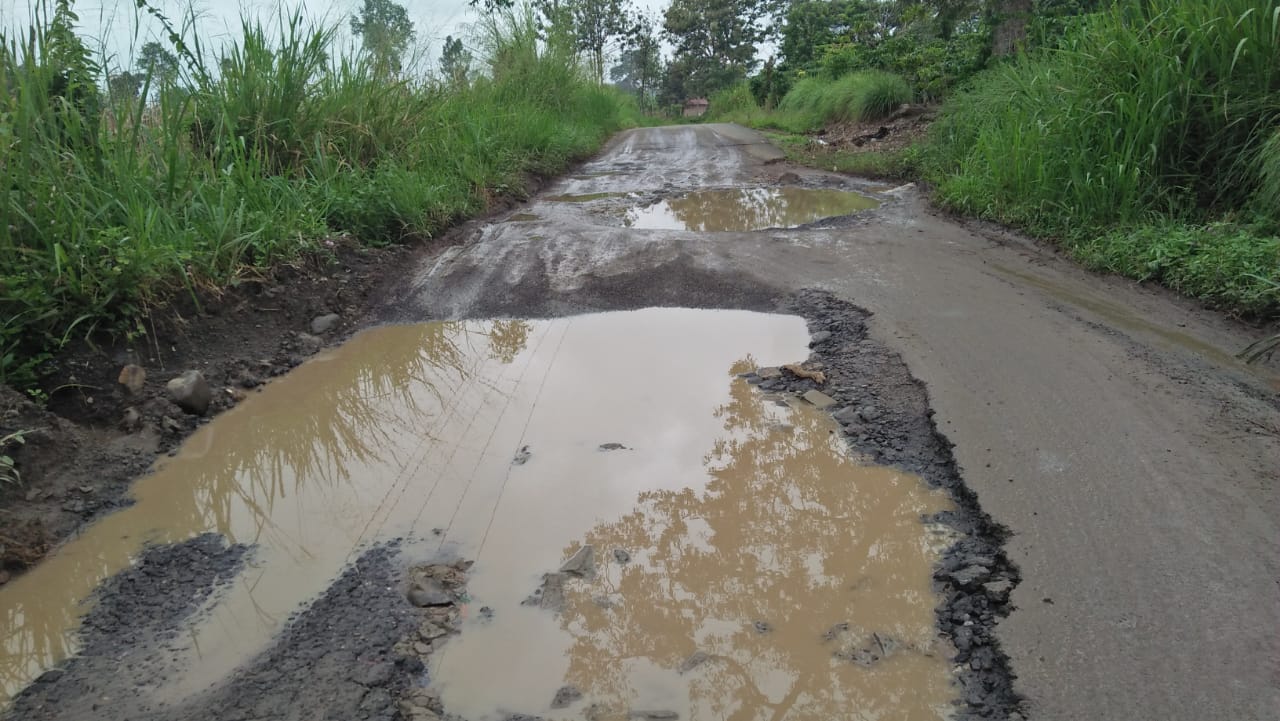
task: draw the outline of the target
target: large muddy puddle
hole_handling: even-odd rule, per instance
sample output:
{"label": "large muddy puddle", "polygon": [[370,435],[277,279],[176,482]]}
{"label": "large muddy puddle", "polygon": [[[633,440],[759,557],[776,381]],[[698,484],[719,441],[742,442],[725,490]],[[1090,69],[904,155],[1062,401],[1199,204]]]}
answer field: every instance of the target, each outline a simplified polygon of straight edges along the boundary
{"label": "large muddy puddle", "polygon": [[[99,521],[30,572],[0,589],[0,681],[7,696],[76,649],[75,630],[94,586],[131,562],[145,542],[175,542],[211,530],[256,547],[248,566],[179,636],[176,668],[149,694],[160,707],[206,687],[261,650],[301,604],[322,591],[363,546],[391,538],[409,538],[409,560],[473,559],[462,631],[435,654],[422,681],[440,690],[448,711],[476,721],[522,712],[552,718],[623,719],[643,711],[689,719],[942,718],[954,695],[947,653],[935,630],[930,572],[947,537],[920,517],[948,507],[946,497],[908,474],[865,465],[849,455],[830,417],[791,398],[767,397],[736,376],[745,370],[803,359],[808,337],[801,318],[736,311],[649,310],[532,322],[516,320],[434,323],[373,329],[303,365],[192,435],[179,454],[135,486],[136,504]],[[595,558],[583,574],[543,578],[587,545]],[[554,695],[572,685],[583,697],[568,708],[551,710]]]}
{"label": "large muddy puddle", "polygon": [[691,230],[707,232],[750,231],[771,228],[788,228],[878,207],[879,201],[856,192],[783,186],[772,188],[748,188],[696,191],[644,207],[629,210],[624,218],[624,225],[637,229]]}

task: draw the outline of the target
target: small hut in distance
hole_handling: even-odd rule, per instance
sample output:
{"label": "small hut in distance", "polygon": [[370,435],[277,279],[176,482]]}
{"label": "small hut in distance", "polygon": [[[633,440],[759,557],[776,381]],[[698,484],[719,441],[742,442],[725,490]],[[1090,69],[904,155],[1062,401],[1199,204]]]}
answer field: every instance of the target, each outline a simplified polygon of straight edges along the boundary
{"label": "small hut in distance", "polygon": [[709,101],[705,98],[693,98],[687,100],[684,105],[683,112],[683,117],[699,117],[706,113],[709,107]]}

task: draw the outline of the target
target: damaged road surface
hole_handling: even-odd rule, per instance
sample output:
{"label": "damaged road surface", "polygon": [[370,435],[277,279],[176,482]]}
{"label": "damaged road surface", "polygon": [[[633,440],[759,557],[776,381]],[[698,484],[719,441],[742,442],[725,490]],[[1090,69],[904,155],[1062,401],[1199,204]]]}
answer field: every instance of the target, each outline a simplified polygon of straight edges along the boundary
{"label": "damaged road surface", "polygon": [[32,570],[0,588],[0,684],[12,719],[568,719],[605,720],[1037,718],[1271,719],[1280,702],[1271,634],[1280,604],[1276,482],[1280,417],[1276,375],[1231,360],[1248,337],[1226,321],[1158,293],[1086,274],[1026,241],[933,216],[917,192],[789,166],[761,136],[731,125],[641,129],[618,135],[600,156],[518,209],[459,228],[445,251],[426,251],[403,276],[390,279],[368,329],[294,370],[207,425],[135,487],[136,503],[89,526]]}

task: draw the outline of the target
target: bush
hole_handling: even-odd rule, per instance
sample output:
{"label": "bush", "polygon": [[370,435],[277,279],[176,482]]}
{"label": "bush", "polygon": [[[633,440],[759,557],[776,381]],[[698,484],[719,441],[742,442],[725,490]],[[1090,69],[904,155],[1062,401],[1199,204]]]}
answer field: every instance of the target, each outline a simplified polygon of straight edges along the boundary
{"label": "bush", "polygon": [[949,39],[911,35],[892,36],[873,46],[852,43],[834,44],[825,48],[819,60],[822,71],[833,78],[861,71],[876,70],[899,75],[926,100],[936,100],[944,95],[960,82],[966,80],[985,67],[988,59],[990,38],[986,31],[961,33]]}
{"label": "bush", "polygon": [[708,100],[708,112],[704,117],[711,119],[731,119],[735,122],[741,122],[754,116],[760,109],[747,82],[743,81],[715,93]]}
{"label": "bush", "polygon": [[905,80],[895,75],[877,71],[867,71],[852,74],[832,81],[819,77],[806,77],[796,82],[779,105],[779,110],[791,118],[785,125],[794,128],[812,130],[832,123],[873,120],[885,117],[902,104],[912,101],[912,92]]}
{"label": "bush", "polygon": [[1280,6],[1276,0],[1129,0],[1104,13],[1086,17],[1063,37],[1059,48],[1036,51],[978,76],[969,90],[954,97],[932,130],[924,162],[942,203],[959,210],[1018,225],[1037,234],[1060,238],[1096,265],[1137,277],[1150,277],[1197,296],[1253,312],[1276,300],[1239,274],[1253,272],[1273,279],[1280,276],[1274,236],[1280,228],[1280,192],[1276,132],[1280,115]]}
{"label": "bush", "polygon": [[553,173],[592,151],[621,123],[619,94],[584,79],[572,52],[541,46],[532,14],[516,11],[487,16],[489,73],[470,84],[445,88],[430,82],[392,76],[364,55],[342,55],[330,28],[306,24],[298,14],[284,16],[276,29],[245,21],[240,40],[217,59],[221,72],[213,80],[188,52],[188,79],[144,88],[141,97],[113,97],[105,110],[96,105],[96,72],[70,28],[73,18],[55,16],[0,46],[0,132],[0,199],[6,221],[0,225],[0,382],[30,382],[38,362],[73,336],[97,330],[128,334],[145,333],[140,315],[184,287],[229,283],[249,265],[267,265],[316,247],[330,233],[350,233],[370,245],[435,234],[459,218],[482,211],[495,193],[518,192],[525,173]]}

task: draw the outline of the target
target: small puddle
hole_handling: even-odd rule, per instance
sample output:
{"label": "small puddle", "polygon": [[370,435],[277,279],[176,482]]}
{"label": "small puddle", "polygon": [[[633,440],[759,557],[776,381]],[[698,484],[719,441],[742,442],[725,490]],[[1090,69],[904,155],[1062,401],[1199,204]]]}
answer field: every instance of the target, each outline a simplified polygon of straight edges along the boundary
{"label": "small puddle", "polygon": [[[158,709],[207,687],[262,650],[298,607],[321,592],[365,545],[392,538],[410,537],[410,558],[474,558],[463,632],[433,657],[430,676],[451,712],[473,721],[500,717],[503,711],[577,717],[592,703],[601,721],[639,710],[672,711],[687,719],[773,715],[941,718],[954,694],[946,651],[938,646],[930,572],[946,536],[920,522],[920,515],[949,507],[946,498],[905,473],[857,464],[847,453],[831,418],[807,406],[779,405],[735,376],[745,369],[803,358],[808,336],[801,318],[744,312],[654,309],[552,320],[451,322],[377,328],[299,367],[195,433],[176,456],[134,486],[135,505],[101,519],[30,572],[0,588],[0,702],[76,649],[76,630],[88,596],[102,580],[128,565],[146,542],[176,542],[210,530],[256,547],[249,565],[202,615],[184,628],[171,674],[147,699]],[[565,582],[560,612],[520,603],[584,543],[597,550],[594,576]],[[549,711],[553,695],[563,685],[577,685],[584,697],[575,713]]]}
{"label": "small puddle", "polygon": [[645,229],[689,230],[708,232],[748,231],[770,228],[788,228],[878,207],[879,201],[856,192],[813,188],[787,187],[697,191],[645,207],[629,210],[623,222],[630,228]]}
{"label": "small puddle", "polygon": [[627,193],[613,192],[597,192],[599,193],[581,194],[567,194],[551,196],[546,196],[543,200],[552,202],[569,203],[581,203],[610,198],[624,197]]}

